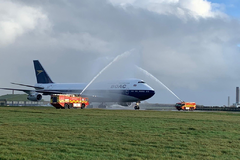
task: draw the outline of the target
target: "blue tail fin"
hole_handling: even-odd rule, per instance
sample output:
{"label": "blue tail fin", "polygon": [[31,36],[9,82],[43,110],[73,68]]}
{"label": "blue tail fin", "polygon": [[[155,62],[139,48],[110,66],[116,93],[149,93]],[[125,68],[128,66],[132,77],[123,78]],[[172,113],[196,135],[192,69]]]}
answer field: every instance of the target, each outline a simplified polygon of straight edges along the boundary
{"label": "blue tail fin", "polygon": [[33,61],[34,65],[35,71],[37,82],[38,83],[53,83],[51,79],[48,75],[47,73],[42,66],[38,60],[35,60]]}

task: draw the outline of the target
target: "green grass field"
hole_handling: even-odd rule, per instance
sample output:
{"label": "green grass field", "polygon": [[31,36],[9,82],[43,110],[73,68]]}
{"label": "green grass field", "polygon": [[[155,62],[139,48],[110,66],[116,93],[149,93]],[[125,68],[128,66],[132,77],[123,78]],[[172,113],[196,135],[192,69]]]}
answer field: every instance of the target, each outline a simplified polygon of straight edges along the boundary
{"label": "green grass field", "polygon": [[229,113],[197,112],[145,111],[123,110],[111,110],[89,109],[82,110],[78,109],[66,110],[57,110],[51,107],[0,107],[0,159],[240,159],[240,113]]}

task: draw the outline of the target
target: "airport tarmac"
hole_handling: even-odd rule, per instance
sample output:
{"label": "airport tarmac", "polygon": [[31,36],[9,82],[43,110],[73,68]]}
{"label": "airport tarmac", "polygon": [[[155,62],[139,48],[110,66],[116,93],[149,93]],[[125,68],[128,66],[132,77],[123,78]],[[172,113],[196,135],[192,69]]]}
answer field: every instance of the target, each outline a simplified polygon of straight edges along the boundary
{"label": "airport tarmac", "polygon": [[[157,104],[147,103],[143,103],[138,106],[140,106],[140,110],[148,110],[165,111],[179,111],[175,108],[175,104]],[[197,106],[197,108],[193,111],[196,112],[217,112],[221,111],[234,112],[240,112],[240,108],[232,107],[220,107],[202,106]],[[106,107],[106,109],[113,110],[134,110],[134,103],[130,106],[123,106],[116,104],[110,105]]]}
{"label": "airport tarmac", "polygon": [[[174,105],[175,104],[159,104],[143,103],[138,106],[140,106],[140,110],[154,110],[169,111],[177,111]],[[123,106],[116,104],[109,105],[105,108],[107,109],[114,110],[134,110],[134,102],[132,105],[128,106]],[[96,108],[98,107],[94,107],[92,108]]]}

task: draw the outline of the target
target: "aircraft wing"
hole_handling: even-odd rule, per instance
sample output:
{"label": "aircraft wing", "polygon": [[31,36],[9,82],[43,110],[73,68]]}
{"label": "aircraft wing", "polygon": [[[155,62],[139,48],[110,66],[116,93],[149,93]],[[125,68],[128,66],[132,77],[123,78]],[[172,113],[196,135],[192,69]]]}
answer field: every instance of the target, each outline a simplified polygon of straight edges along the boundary
{"label": "aircraft wing", "polygon": [[[44,95],[58,94],[69,94],[71,93],[61,91],[53,90],[35,90],[35,92],[42,93]],[[73,93],[72,93],[70,94],[75,94]],[[79,93],[78,92],[78,94],[79,94]]]}
{"label": "aircraft wing", "polygon": [[[35,90],[35,92],[42,93],[44,95],[59,94],[73,94],[78,95],[81,93],[79,92],[71,92],[65,91],[51,90]],[[101,98],[103,96],[99,94],[98,95],[88,94],[83,94],[80,96],[85,97],[97,97]]]}
{"label": "aircraft wing", "polygon": [[[78,95],[81,93],[79,92],[71,92],[65,91],[51,90],[36,90],[36,92],[41,93],[44,95],[59,94],[74,94]],[[83,94],[81,95],[82,97],[95,98],[93,99],[98,98],[99,100],[99,98],[101,99],[105,97],[101,95],[103,94],[93,94],[95,95],[91,94]]]}
{"label": "aircraft wing", "polygon": [[23,86],[28,87],[32,87],[36,89],[45,89],[42,87],[38,87],[30,85],[23,84],[19,83],[14,83],[12,82],[11,84]]}
{"label": "aircraft wing", "polygon": [[30,93],[35,92],[35,90],[19,89],[13,88],[0,88],[0,89],[7,90],[11,90],[22,91],[28,94],[32,94]]}
{"label": "aircraft wing", "polygon": [[[69,94],[69,93],[60,91],[52,90],[33,90],[23,89],[9,88],[0,88],[1,89],[5,90],[9,90],[22,91],[28,94],[35,93],[33,92],[42,93],[44,95],[59,94]],[[74,94],[74,93],[70,93],[72,94]],[[80,93],[75,93],[77,94],[78,94]]]}
{"label": "aircraft wing", "polygon": [[[64,92],[65,91],[51,90],[32,90],[24,89],[8,88],[0,88],[0,89],[7,90],[11,90],[20,91],[24,92],[28,94],[32,94],[37,92],[38,93],[42,93],[44,95],[59,94],[81,94],[79,93],[74,93],[72,92],[70,93],[66,91]],[[91,99],[93,98],[94,99],[100,99],[105,98],[100,94],[83,94],[80,96],[85,97],[87,97]]]}

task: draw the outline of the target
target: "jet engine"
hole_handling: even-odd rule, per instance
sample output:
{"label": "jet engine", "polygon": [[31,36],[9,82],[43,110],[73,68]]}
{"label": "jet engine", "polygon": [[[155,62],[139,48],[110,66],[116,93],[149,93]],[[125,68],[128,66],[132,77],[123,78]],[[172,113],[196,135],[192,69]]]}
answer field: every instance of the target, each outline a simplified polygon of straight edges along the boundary
{"label": "jet engine", "polygon": [[31,101],[40,101],[42,99],[42,95],[37,93],[33,94],[31,94],[27,96],[27,99]]}

